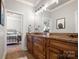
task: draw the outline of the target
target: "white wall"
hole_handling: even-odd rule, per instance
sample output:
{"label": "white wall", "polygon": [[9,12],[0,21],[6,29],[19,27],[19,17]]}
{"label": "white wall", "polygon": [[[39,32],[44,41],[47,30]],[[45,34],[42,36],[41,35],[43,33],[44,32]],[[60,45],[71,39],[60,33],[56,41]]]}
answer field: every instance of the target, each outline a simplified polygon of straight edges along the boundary
{"label": "white wall", "polygon": [[21,17],[23,16],[19,15],[16,14],[16,15],[11,14],[13,15],[8,15],[7,13],[7,29],[9,29],[13,30],[11,29],[15,30],[19,32],[21,32],[21,25],[22,27],[21,23],[22,19]]}
{"label": "white wall", "polygon": [[4,57],[5,49],[5,32],[4,27],[0,25],[0,59],[2,59]]}
{"label": "white wall", "polygon": [[[78,31],[75,29],[78,29],[77,24],[78,26],[77,21],[78,20],[77,17],[74,16],[77,16],[77,13],[75,15],[75,12],[77,12],[77,6],[77,0],[74,1],[68,4],[63,6],[64,7],[60,7],[60,8],[53,11],[51,15],[51,29],[52,27],[51,31],[54,32],[64,32],[73,33]],[[56,19],[60,18],[64,18],[65,16],[65,29],[60,30],[56,29]]]}
{"label": "white wall", "polygon": [[[5,0],[6,4],[5,2],[6,6],[6,8],[9,10],[13,11],[17,13],[23,14],[23,35],[22,48],[25,49],[26,45],[25,41],[26,43],[25,39],[26,41],[25,36],[28,29],[27,28],[30,23],[32,26],[36,25],[34,26],[40,25],[41,27],[41,31],[42,31],[44,26],[43,22],[49,19],[50,21],[50,26],[51,32],[76,32],[75,27],[75,12],[77,9],[77,1],[75,2],[70,3],[67,5],[56,10],[52,12],[42,12],[36,15],[33,11],[33,8],[27,5],[17,2],[14,1],[16,0]],[[62,30],[57,30],[56,27],[56,19],[60,18],[64,17],[65,17],[65,24],[66,28]],[[31,29],[34,31],[34,28]]]}
{"label": "white wall", "polygon": [[[41,31],[42,31],[44,26],[43,22],[47,20],[49,20],[50,24],[50,32],[55,32],[56,34],[56,32],[60,33],[64,32],[62,33],[75,33],[73,32],[77,33],[78,31],[78,22],[77,24],[78,21],[77,16],[78,18],[77,11],[77,7],[78,3],[77,5],[77,0],[76,0],[69,2],[63,5],[58,7],[58,8],[52,10],[54,11],[47,12],[49,11],[43,12],[45,11],[38,13],[40,14],[35,15],[35,25],[40,25],[41,27]],[[56,19],[60,19],[58,18],[65,18],[65,29],[56,29]]]}
{"label": "white wall", "polygon": [[[5,42],[6,38],[5,26],[0,25],[0,59],[4,59],[5,58],[6,50],[6,46]],[[2,0],[3,2],[4,5],[4,0]],[[7,20],[5,19],[4,17],[5,21]],[[5,8],[5,5],[4,6]],[[4,8],[4,10],[5,10],[5,9]],[[5,22],[4,23],[5,25]]]}
{"label": "white wall", "polygon": [[[25,4],[19,3],[21,2],[17,2],[14,0],[5,0],[6,9],[7,9],[14,12],[19,13],[23,15],[23,34],[22,45],[22,49],[26,49],[26,41],[25,36],[28,29],[27,28],[30,23],[33,27],[34,23],[34,19],[33,8],[32,7]],[[33,31],[33,28],[32,29]]]}
{"label": "white wall", "polygon": [[40,28],[40,32],[43,32],[44,24],[44,22],[49,20],[49,23],[51,19],[51,15],[50,12],[46,11],[43,11],[39,13],[35,13],[35,22],[34,20],[35,24],[34,22],[35,26],[40,25],[41,27]]}
{"label": "white wall", "polygon": [[78,11],[75,11],[75,32],[78,33]]}

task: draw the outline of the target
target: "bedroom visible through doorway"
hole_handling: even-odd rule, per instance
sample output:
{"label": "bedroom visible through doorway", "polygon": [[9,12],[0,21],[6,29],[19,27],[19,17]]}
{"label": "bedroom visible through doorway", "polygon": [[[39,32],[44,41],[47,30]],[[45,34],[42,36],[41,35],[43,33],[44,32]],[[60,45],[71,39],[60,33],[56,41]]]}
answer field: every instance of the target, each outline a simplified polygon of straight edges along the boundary
{"label": "bedroom visible through doorway", "polygon": [[7,44],[7,52],[12,52],[16,51],[21,50],[21,46],[22,38],[22,15],[21,14],[10,11],[7,11],[7,41],[6,39],[7,43],[6,46]]}

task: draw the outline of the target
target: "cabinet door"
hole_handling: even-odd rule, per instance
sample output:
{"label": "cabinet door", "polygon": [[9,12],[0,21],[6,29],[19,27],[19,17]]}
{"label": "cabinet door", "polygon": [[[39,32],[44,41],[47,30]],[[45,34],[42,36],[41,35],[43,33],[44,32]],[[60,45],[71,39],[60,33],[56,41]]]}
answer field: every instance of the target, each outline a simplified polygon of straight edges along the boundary
{"label": "cabinet door", "polygon": [[59,59],[58,56],[59,55],[51,51],[49,53],[49,59]]}
{"label": "cabinet door", "polygon": [[37,50],[39,54],[40,53],[43,55],[45,55],[45,51],[43,47],[43,46],[40,45],[36,43],[35,42],[33,47],[36,52]]}
{"label": "cabinet door", "polygon": [[67,50],[69,51],[64,51],[65,58],[68,59],[77,59],[77,56],[75,51],[71,51]]}
{"label": "cabinet door", "polygon": [[27,44],[28,52],[32,53],[33,52],[33,48],[32,37],[31,36],[27,36]]}
{"label": "cabinet door", "polygon": [[33,40],[33,47],[34,49],[39,51],[41,54],[45,55],[45,42],[43,38],[35,37]]}
{"label": "cabinet door", "polygon": [[59,57],[57,52],[56,51],[55,53],[56,49],[49,47],[47,50],[47,59],[60,59],[57,57]]}
{"label": "cabinet door", "polygon": [[58,49],[53,47],[54,48],[49,47],[47,51],[47,59],[64,59],[63,54],[64,53],[60,53],[63,52]]}
{"label": "cabinet door", "polygon": [[33,53],[36,58],[37,59],[45,59],[45,54],[44,56],[45,52],[43,51],[43,47],[42,47],[38,44],[34,44],[33,49]]}
{"label": "cabinet door", "polygon": [[37,59],[45,59],[45,56],[39,52],[39,51],[34,49],[34,57]]}
{"label": "cabinet door", "polygon": [[37,59],[45,59],[45,46],[44,39],[43,38],[35,37],[34,36],[33,43],[33,53],[36,58]]}

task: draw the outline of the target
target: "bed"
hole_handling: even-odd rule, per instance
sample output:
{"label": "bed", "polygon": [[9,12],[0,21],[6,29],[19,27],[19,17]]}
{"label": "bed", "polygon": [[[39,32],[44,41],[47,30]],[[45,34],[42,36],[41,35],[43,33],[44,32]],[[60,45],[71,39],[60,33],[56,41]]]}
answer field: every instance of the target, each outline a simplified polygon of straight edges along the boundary
{"label": "bed", "polygon": [[13,44],[18,44],[19,42],[20,40],[21,42],[21,37],[20,32],[17,31],[12,29],[8,29],[10,30],[7,30],[7,43],[8,45]]}

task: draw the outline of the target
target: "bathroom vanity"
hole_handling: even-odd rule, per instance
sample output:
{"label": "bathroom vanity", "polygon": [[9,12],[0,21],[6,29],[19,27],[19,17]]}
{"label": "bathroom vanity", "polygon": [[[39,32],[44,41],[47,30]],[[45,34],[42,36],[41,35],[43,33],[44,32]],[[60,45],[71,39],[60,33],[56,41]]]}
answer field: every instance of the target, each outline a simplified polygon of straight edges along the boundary
{"label": "bathroom vanity", "polygon": [[37,59],[77,59],[78,57],[78,34],[76,33],[50,33],[50,35],[48,36],[46,36],[41,33],[32,33],[28,34],[27,32],[26,36],[27,42],[27,47],[29,52]]}

